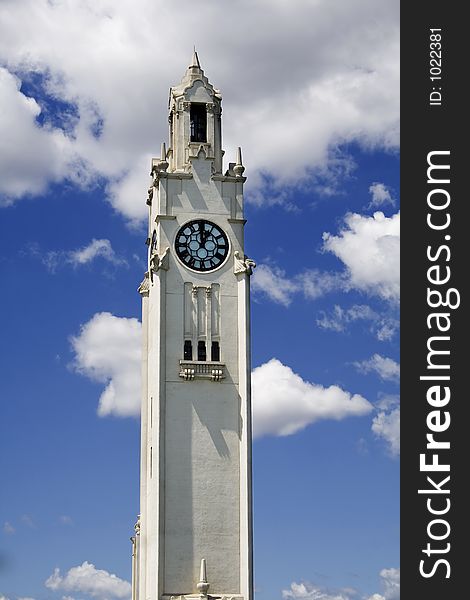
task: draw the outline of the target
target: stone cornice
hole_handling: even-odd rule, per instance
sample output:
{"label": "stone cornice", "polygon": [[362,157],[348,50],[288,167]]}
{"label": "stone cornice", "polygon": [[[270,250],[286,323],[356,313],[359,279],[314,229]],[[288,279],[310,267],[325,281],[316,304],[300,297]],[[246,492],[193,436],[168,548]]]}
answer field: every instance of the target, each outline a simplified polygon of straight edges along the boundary
{"label": "stone cornice", "polygon": [[163,220],[175,220],[177,216],[173,215],[157,214],[155,218],[155,222],[157,223]]}
{"label": "stone cornice", "polygon": [[181,180],[185,179],[189,179],[193,178],[193,177],[192,173],[190,173],[182,171],[169,171],[171,172],[165,171],[167,172],[160,172],[157,176],[161,179],[181,179]]}
{"label": "stone cornice", "polygon": [[240,176],[234,176],[218,174],[212,174],[212,179],[216,181],[229,182],[239,183],[243,183],[246,181],[246,177]]}
{"label": "stone cornice", "polygon": [[246,224],[247,220],[243,218],[228,218],[227,221],[232,224]]}

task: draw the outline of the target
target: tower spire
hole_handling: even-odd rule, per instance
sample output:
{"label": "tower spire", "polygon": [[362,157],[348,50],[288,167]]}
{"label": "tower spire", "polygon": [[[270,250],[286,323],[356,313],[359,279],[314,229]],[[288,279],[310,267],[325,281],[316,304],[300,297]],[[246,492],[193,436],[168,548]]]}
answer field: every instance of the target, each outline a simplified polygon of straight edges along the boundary
{"label": "tower spire", "polygon": [[169,120],[170,148],[168,154],[169,172],[180,171],[191,172],[191,160],[198,158],[201,147],[206,159],[212,161],[212,168],[214,173],[221,174],[223,160],[221,118],[221,93],[213,87],[204,73],[195,46],[190,63],[180,83],[170,89],[169,107],[170,111]]}
{"label": "tower spire", "polygon": [[193,48],[193,52],[191,62],[189,66],[191,68],[197,68],[201,69],[201,67],[196,49],[195,45]]}

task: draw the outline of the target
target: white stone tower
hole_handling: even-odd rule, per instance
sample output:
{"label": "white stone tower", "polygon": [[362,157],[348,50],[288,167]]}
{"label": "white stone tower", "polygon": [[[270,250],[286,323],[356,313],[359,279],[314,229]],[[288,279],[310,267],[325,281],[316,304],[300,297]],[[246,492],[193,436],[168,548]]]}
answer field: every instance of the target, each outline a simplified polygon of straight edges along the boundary
{"label": "white stone tower", "polygon": [[180,84],[170,89],[169,105],[170,147],[162,143],[161,157],[152,160],[151,173],[153,180],[149,191],[148,270],[139,289],[142,299],[143,358],[142,371],[141,512],[133,542],[133,600],[155,600],[215,597],[226,600],[252,600],[251,412],[250,381],[249,279],[254,263],[244,255],[243,168],[240,148],[224,174],[221,141],[221,94],[208,81],[195,54]]}

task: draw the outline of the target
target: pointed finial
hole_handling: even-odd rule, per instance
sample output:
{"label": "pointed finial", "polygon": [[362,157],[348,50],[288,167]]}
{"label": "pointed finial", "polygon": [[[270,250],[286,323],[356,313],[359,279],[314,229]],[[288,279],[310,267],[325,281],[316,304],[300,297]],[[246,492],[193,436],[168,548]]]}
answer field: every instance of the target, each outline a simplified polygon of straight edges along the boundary
{"label": "pointed finial", "polygon": [[164,171],[166,171],[169,165],[169,164],[166,157],[166,146],[165,142],[162,142],[161,147],[161,155],[158,167],[159,167],[159,170]]}
{"label": "pointed finial", "polygon": [[207,596],[207,593],[209,588],[209,584],[207,581],[206,565],[206,561],[203,557],[203,559],[201,559],[200,572],[200,580],[197,585],[197,589],[198,589],[202,596]]}
{"label": "pointed finial", "polygon": [[193,53],[190,65],[189,64],[190,67],[201,68],[197,52],[195,46],[193,48]]}
{"label": "pointed finial", "polygon": [[242,163],[242,158],[241,147],[238,147],[237,150],[236,159],[236,163],[234,167],[233,168],[233,172],[234,172],[236,176],[242,176],[244,171],[245,171],[245,168]]}
{"label": "pointed finial", "polygon": [[152,166],[151,175],[153,176],[159,172],[165,172],[168,168],[169,164],[166,157],[167,153],[166,150],[166,146],[165,142],[162,142],[161,147],[161,154],[160,158],[156,158],[152,159]]}

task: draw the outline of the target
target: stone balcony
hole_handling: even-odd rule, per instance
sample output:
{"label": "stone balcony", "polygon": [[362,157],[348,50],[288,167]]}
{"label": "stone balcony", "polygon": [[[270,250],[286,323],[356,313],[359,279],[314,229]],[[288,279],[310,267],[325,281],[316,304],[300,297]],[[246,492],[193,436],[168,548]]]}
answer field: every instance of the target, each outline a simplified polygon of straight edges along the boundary
{"label": "stone balcony", "polygon": [[180,369],[179,376],[188,382],[197,379],[204,379],[214,381],[219,381],[225,378],[225,364],[220,362],[204,361],[198,361],[180,360]]}

